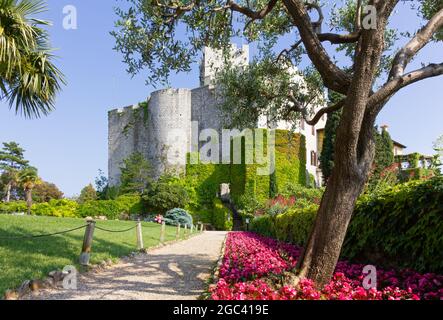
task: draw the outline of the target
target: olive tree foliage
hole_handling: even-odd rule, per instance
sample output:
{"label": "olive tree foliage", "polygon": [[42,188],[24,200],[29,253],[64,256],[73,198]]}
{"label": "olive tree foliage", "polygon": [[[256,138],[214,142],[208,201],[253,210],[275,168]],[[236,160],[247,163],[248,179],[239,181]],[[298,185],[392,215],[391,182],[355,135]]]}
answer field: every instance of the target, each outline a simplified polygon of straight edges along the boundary
{"label": "olive tree foliage", "polygon": [[[116,10],[119,17],[113,34],[116,40],[116,49],[122,53],[131,75],[147,70],[147,82],[151,84],[166,83],[172,72],[189,72],[204,45],[222,50],[228,63],[231,39],[240,38],[255,45],[258,52],[251,65],[237,72],[228,66],[219,77],[221,89],[228,101],[223,106],[230,108],[234,120],[252,122],[257,116],[269,113],[271,117],[293,120],[303,117],[308,124],[314,125],[326,114],[341,109],[341,117],[336,136],[334,165],[309,240],[299,260],[294,284],[302,278],[310,278],[319,286],[327,283],[333,274],[357,199],[364,187],[374,160],[375,148],[374,127],[377,116],[396,92],[419,81],[443,74],[443,62],[440,57],[431,57],[438,60],[414,70],[408,68],[409,64],[428,43],[442,40],[443,20],[443,0],[402,1],[398,0],[372,0],[338,1],[329,16],[323,12],[324,5],[331,1],[273,0],[127,0],[124,6]],[[411,30],[399,33],[391,29],[390,20],[395,10],[401,6],[410,6],[422,20],[421,26],[410,26]],[[313,110],[314,101],[325,88],[344,96],[335,104]],[[294,72],[305,77],[305,81],[295,81]],[[333,50],[338,50],[339,60],[332,55]]]}

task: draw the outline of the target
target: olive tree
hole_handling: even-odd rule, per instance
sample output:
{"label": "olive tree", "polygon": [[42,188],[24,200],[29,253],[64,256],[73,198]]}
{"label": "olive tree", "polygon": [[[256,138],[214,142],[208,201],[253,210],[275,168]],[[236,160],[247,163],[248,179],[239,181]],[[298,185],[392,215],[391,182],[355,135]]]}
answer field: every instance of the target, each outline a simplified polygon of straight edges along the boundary
{"label": "olive tree", "polygon": [[[257,45],[259,52],[253,64],[242,74],[229,76],[225,88],[232,89],[232,94],[226,97],[232,101],[232,112],[253,117],[267,112],[274,105],[274,112],[283,118],[303,117],[312,126],[325,114],[339,110],[342,114],[335,141],[335,162],[307,245],[299,261],[296,280],[305,277],[312,279],[320,286],[326,283],[333,274],[357,199],[364,187],[374,160],[374,127],[377,116],[393,95],[402,89],[420,81],[443,74],[443,63],[437,61],[410,71],[407,66],[428,43],[443,40],[443,0],[410,1],[390,0],[363,0],[339,2],[330,18],[330,30],[325,32],[325,16],[321,1],[283,0],[129,0],[117,12],[119,19],[113,34],[116,40],[116,49],[122,52],[130,74],[135,74],[143,70],[149,71],[147,81],[152,84],[165,82],[172,72],[188,72],[200,51],[206,45],[223,50],[227,56],[230,40],[240,37]],[[423,25],[401,35],[409,38],[397,51],[392,51],[399,37],[388,25],[395,9],[403,5],[411,6],[423,19]],[[322,108],[314,114],[309,102],[315,92],[311,87],[321,91],[323,87],[342,95],[342,99],[335,104]],[[299,90],[283,66],[288,63],[301,66],[306,57],[311,68],[298,68],[309,80],[307,90]],[[328,47],[335,47],[343,51],[350,63],[341,66],[328,51]],[[242,80],[242,86],[232,86],[236,79]],[[279,47],[283,41],[288,44],[284,51]]]}

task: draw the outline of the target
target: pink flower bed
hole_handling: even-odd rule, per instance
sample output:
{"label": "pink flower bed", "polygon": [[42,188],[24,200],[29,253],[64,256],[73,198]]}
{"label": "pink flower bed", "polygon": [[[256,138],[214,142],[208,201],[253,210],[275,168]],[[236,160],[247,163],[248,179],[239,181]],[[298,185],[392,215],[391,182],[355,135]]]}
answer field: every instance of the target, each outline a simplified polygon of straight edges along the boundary
{"label": "pink flower bed", "polygon": [[294,269],[297,259],[301,252],[301,248],[251,233],[241,232],[239,233],[230,233],[227,239],[225,253],[220,271],[220,280],[210,289],[213,300],[318,300],[322,299],[339,300],[395,300],[410,299],[414,300],[425,299],[443,299],[443,276],[430,273],[420,274],[411,270],[387,270],[377,269],[377,289],[365,290],[362,286],[364,276],[362,272],[364,265],[354,264],[344,261],[339,261],[332,281],[321,290],[317,290],[311,280],[303,280],[297,289],[287,286],[270,285],[263,278],[272,275],[277,275]]}

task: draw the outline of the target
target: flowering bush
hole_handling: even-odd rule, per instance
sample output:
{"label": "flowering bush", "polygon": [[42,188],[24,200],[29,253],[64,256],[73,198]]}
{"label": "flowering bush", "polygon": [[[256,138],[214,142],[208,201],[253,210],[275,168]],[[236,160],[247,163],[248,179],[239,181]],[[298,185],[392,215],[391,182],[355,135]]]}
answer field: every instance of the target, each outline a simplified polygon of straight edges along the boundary
{"label": "flowering bush", "polygon": [[377,270],[377,288],[366,290],[362,286],[364,276],[362,272],[364,265],[352,264],[346,261],[340,261],[337,266],[336,271],[330,283],[320,290],[316,288],[311,280],[302,280],[297,288],[282,286],[275,282],[275,276],[294,269],[301,249],[295,246],[251,233],[241,232],[229,234],[226,244],[225,254],[220,271],[220,280],[210,288],[211,298],[215,300],[318,300],[322,299],[339,300],[394,300],[443,299],[443,276],[430,273],[420,274],[411,270]]}
{"label": "flowering bush", "polygon": [[154,220],[156,223],[161,224],[163,223],[164,217],[161,215],[157,215]]}

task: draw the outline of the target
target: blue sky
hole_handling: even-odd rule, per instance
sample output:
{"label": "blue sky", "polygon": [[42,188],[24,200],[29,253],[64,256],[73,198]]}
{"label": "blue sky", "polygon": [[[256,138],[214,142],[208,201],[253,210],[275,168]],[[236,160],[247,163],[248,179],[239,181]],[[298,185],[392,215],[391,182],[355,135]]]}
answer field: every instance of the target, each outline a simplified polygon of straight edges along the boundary
{"label": "blue sky", "polygon": [[[82,187],[93,181],[99,169],[107,170],[107,111],[145,100],[154,89],[145,85],[143,74],[133,79],[127,74],[119,53],[113,51],[114,41],[109,33],[113,28],[115,17],[113,7],[123,1],[48,0],[49,11],[44,14],[45,18],[52,21],[53,25],[50,30],[52,44],[56,48],[57,64],[67,77],[68,84],[57,98],[56,111],[44,119],[27,120],[15,115],[4,102],[0,102],[0,142],[9,141],[18,141],[26,150],[26,156],[38,170],[43,179],[56,183],[67,196],[78,194]],[[406,145],[410,152],[416,151],[427,154],[432,154],[432,142],[443,133],[443,77],[425,81],[414,85],[398,93],[389,103],[378,119],[378,124],[389,124],[392,138]],[[196,65],[192,73],[174,75],[171,80],[172,86],[191,88],[198,86],[198,70]],[[64,30],[62,25],[63,17],[63,7],[70,4],[75,5],[78,11],[78,30]],[[419,58],[411,67],[419,67],[421,62],[441,62],[442,54],[442,46],[432,45],[423,51]],[[416,14],[407,10],[402,10],[393,16],[393,24],[402,30],[417,23]]]}

